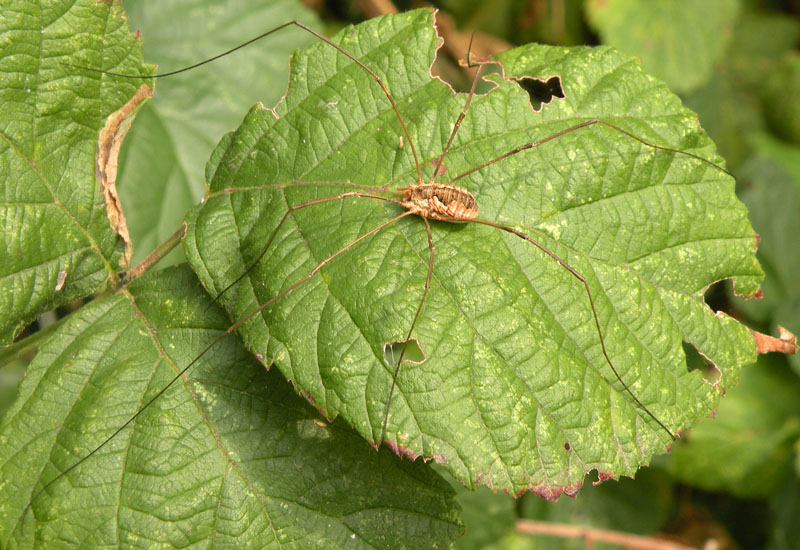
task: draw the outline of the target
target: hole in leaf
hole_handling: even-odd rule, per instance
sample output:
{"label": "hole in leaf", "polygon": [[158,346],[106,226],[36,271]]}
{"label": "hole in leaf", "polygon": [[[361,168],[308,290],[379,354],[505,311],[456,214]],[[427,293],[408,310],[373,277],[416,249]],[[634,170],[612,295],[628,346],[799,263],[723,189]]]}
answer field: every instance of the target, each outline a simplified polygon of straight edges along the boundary
{"label": "hole in leaf", "polygon": [[545,80],[529,77],[523,77],[515,80],[520,87],[528,93],[530,102],[533,110],[537,112],[541,110],[542,106],[550,103],[555,98],[564,99],[565,95],[561,83],[560,76],[554,76]]}
{"label": "hole in leaf", "polygon": [[690,343],[684,341],[682,344],[686,359],[687,368],[689,372],[697,370],[701,371],[703,377],[710,383],[715,382],[720,377],[720,372],[713,363],[706,358]]}
{"label": "hole in leaf", "polygon": [[707,288],[704,294],[704,300],[709,307],[715,312],[722,311],[731,314],[731,304],[729,298],[728,285],[727,280],[722,280],[714,283]]}
{"label": "hole in leaf", "polygon": [[413,337],[407,341],[398,341],[385,343],[383,348],[385,361],[390,365],[397,365],[401,358],[404,363],[409,363],[417,365],[424,363],[426,360],[426,356],[420,345],[418,339]]}

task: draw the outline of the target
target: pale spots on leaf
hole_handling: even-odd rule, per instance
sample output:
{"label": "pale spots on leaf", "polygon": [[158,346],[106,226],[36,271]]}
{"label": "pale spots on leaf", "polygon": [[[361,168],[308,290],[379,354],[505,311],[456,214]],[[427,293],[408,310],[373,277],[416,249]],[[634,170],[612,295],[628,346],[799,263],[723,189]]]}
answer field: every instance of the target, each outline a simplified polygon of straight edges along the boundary
{"label": "pale spots on leaf", "polygon": [[553,238],[553,239],[558,240],[562,237],[562,233],[566,228],[567,223],[564,219],[555,223],[546,223],[541,226],[543,230]]}

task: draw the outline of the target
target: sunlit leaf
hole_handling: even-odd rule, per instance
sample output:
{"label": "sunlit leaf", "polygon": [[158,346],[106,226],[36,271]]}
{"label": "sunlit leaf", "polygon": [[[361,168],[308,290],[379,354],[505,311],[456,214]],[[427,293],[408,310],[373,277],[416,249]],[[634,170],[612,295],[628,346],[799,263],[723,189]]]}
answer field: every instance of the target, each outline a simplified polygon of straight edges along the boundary
{"label": "sunlit leaf", "polygon": [[[588,281],[609,355],[623,380],[654,416],[675,432],[712,413],[720,393],[737,379],[739,367],[755,359],[750,330],[705,306],[702,295],[710,283],[732,276],[741,295],[756,294],[762,273],[754,258],[756,238],[710,140],[699,128],[695,116],[660,82],[642,73],[638,61],[609,49],[525,47],[501,55],[506,76],[560,77],[566,95],[533,112],[527,94],[513,81],[492,77],[498,88],[474,99],[445,162],[444,182],[513,148],[597,117],[643,139],[687,154],[650,147],[615,129],[598,124],[577,130],[457,180],[478,199],[482,218],[517,227],[568,263]],[[548,498],[577,491],[586,472],[595,469],[602,478],[631,474],[672,443],[668,434],[628,395],[604,358],[585,288],[575,276],[530,243],[491,226],[432,222],[436,253],[430,291],[413,332],[426,360],[402,365],[390,409],[386,443],[406,456],[434,458],[468,486],[485,485],[513,492],[532,490]],[[238,320],[305,277],[324,260],[342,251],[309,279],[240,327],[246,345],[264,364],[273,364],[328,417],[342,416],[369,441],[379,443],[395,365],[384,346],[405,340],[423,295],[430,253],[423,221],[415,217],[398,220],[345,250],[353,240],[404,212],[396,204],[371,198],[347,197],[293,210],[254,269],[221,298],[232,320]],[[393,191],[417,179],[411,147],[386,96],[367,72],[330,46],[320,42],[294,57],[288,94],[273,112],[256,105],[238,130],[224,139],[208,164],[211,184],[206,202],[191,213],[186,255],[210,292],[215,295],[238,278],[258,258],[289,207],[355,190]],[[402,115],[428,180],[465,100],[427,72],[438,44],[428,10],[375,20],[340,34],[335,41],[383,77]],[[720,370],[713,385],[699,371],[687,372],[682,342],[691,343]]]}

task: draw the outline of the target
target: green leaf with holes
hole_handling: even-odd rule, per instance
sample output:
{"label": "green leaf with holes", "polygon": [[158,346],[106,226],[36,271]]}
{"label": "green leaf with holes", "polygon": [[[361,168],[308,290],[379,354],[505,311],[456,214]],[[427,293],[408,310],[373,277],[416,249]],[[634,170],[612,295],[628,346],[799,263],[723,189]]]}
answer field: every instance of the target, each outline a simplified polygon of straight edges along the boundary
{"label": "green leaf with holes", "polygon": [[[76,73],[68,65],[75,62],[137,74],[149,74],[150,69],[142,66],[140,41],[128,33],[120,6],[88,1],[55,5],[3,1],[0,5],[0,35],[4,36],[0,59],[3,82],[0,90],[0,180],[3,226],[0,236],[0,346],[10,343],[14,336],[40,313],[83,297],[114,282],[116,271],[126,268],[130,252],[125,243],[127,233],[116,202],[102,191],[97,151],[110,149],[110,143],[98,144],[98,133],[112,112],[129,117],[147,96],[145,88],[136,93],[142,82],[123,81]],[[105,38],[116,47],[106,46]]]}
{"label": "green leaf with holes", "polygon": [[[712,282],[732,277],[740,294],[756,295],[762,274],[754,256],[756,238],[723,164],[696,119],[662,83],[643,73],[639,61],[608,48],[521,47],[501,55],[505,78],[490,76],[496,89],[474,97],[436,180],[467,188],[477,199],[481,218],[529,236],[529,240],[490,224],[431,222],[432,250],[423,220],[415,215],[392,221],[405,211],[393,199],[398,188],[429,178],[467,98],[428,73],[438,45],[430,10],[419,10],[345,29],[333,40],[381,77],[397,106],[399,117],[375,78],[329,44],[318,43],[294,56],[288,94],[274,110],[253,106],[239,129],[222,139],[207,168],[210,187],[205,202],[190,213],[186,253],[203,283],[214,296],[248,272],[219,299],[234,322],[267,305],[238,328],[247,348],[266,365],[275,365],[326,417],[342,417],[371,443],[378,444],[386,421],[385,444],[402,455],[436,460],[470,487],[481,485],[516,493],[530,489],[549,499],[577,492],[587,471],[597,470],[601,479],[632,474],[673,443],[668,433],[684,429],[714,411],[719,395],[737,381],[739,369],[756,358],[750,330],[704,304],[703,293]],[[565,97],[539,105],[511,77],[559,78]],[[714,376],[688,370],[682,343],[696,347],[715,367]],[[522,145],[540,141],[580,124],[585,126],[460,177],[468,171]],[[415,361],[402,361],[386,419],[398,353],[410,332]],[[430,291],[424,293],[432,256]],[[603,354],[603,342],[619,379]]]}
{"label": "green leaf with holes", "polygon": [[55,478],[115,431],[228,325],[224,311],[214,307],[190,269],[184,265],[135,282],[127,291],[93,303],[74,316],[43,346],[28,370],[19,398],[0,425],[0,547],[192,546],[310,548],[447,548],[461,532],[458,507],[448,484],[422,464],[409,464],[386,452],[377,454],[342,421],[327,425],[276,371],[267,372],[247,353],[236,336],[228,336],[118,436],[60,479]]}

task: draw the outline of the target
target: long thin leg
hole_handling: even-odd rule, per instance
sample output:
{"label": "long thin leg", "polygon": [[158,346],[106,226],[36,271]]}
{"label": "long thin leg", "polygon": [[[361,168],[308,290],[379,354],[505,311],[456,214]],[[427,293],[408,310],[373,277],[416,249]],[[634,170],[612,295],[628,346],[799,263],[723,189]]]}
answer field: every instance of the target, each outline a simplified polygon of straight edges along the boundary
{"label": "long thin leg", "polygon": [[342,199],[353,196],[379,199],[402,206],[400,202],[394,199],[370,193],[363,192],[350,191],[338,195],[316,199],[299,204],[290,206],[268,239],[262,251],[252,264],[240,275],[215,296],[210,304],[205,308],[207,309],[213,305],[231,288],[242,280],[259,263],[270,247],[273,241],[284,222],[294,211],[310,206],[323,203]]}
{"label": "long thin leg", "polygon": [[[45,491],[57,481],[79,466],[95,454],[113,439],[159,398],[213,347],[226,336],[236,330],[256,315],[310,279],[326,265],[334,259],[368,237],[397,221],[414,213],[407,210],[402,213],[382,223],[358,237],[334,253],[319,262],[308,274],[265,302],[229,327],[209,344],[189,363],[174,376],[169,383],[160,390],[129,419],[88,454],[70,466],[47,483],[32,496],[23,513],[23,520],[33,502]],[[347,196],[365,196],[373,198],[377,198],[391,202],[398,202],[384,197],[351,192],[334,197],[329,197],[296,205],[294,210]]]}
{"label": "long thin leg", "polygon": [[624,389],[639,407],[663,429],[674,440],[678,439],[676,435],[661,421],[640,401],[623,380],[614,366],[607,351],[595,306],[588,283],[584,277],[559,256],[528,235],[514,228],[487,220],[477,219],[473,222],[499,229],[515,235],[532,244],[555,261],[583,284],[587,295],[594,322],[604,357],[615,376]]}
{"label": "long thin leg", "polygon": [[[473,79],[471,87],[466,100],[465,105],[458,117],[443,152],[434,162],[434,179],[439,172],[439,171],[450,148],[455,136],[465,117],[476,89],[480,76],[482,65],[481,65],[476,72],[475,76]],[[471,48],[472,39],[470,41],[470,46]]]}
{"label": "long thin leg", "polygon": [[389,101],[400,123],[411,148],[415,164],[419,182],[422,182],[421,170],[415,146],[397,105],[393,97],[384,83],[381,77],[360,60],[327,38],[298,21],[294,20],[283,24],[259,35],[237,46],[210,58],[183,68],[154,76],[132,75],[105,71],[89,67],[82,67],[71,65],[66,66],[116,77],[143,80],[166,77],[183,73],[220,59],[285,28],[294,25],[316,37],[340,52],[368,73],[378,84]]}
{"label": "long thin leg", "polygon": [[521,145],[502,155],[473,168],[457,176],[449,181],[448,184],[452,184],[456,181],[464,177],[511,156],[526,150],[537,147],[571,132],[597,124],[602,125],[617,131],[645,145],[658,150],[681,154],[703,162],[727,174],[732,175],[729,171],[717,165],[711,161],[695,154],[678,150],[652,143],[622,128],[601,119],[592,119],[580,123],[555,133],[541,140]]}
{"label": "long thin leg", "polygon": [[435,251],[430,225],[426,217],[421,217],[425,224],[430,254],[425,285],[422,297],[419,304],[405,340],[402,345],[401,352],[394,371],[391,385],[384,412],[384,419],[380,438],[375,448],[380,448],[384,442],[387,428],[390,406],[395,388],[398,375],[407,347],[429,291],[434,263]]}

